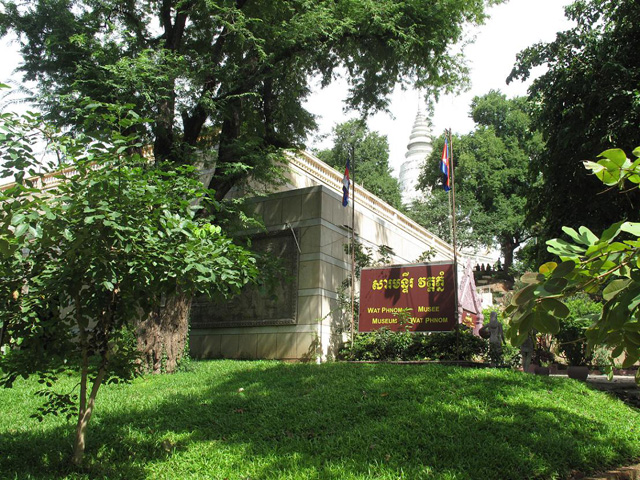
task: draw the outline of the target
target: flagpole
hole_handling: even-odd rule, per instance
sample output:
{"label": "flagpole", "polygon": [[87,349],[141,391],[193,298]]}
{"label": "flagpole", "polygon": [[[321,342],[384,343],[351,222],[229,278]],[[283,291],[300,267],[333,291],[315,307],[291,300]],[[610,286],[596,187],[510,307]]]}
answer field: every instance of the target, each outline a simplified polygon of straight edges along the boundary
{"label": "flagpole", "polygon": [[351,169],[350,176],[352,184],[352,200],[351,245],[351,346],[353,349],[355,329],[355,163],[354,159],[355,155],[355,147],[352,143],[350,150],[351,157],[350,161],[351,165]]}
{"label": "flagpole", "polygon": [[[454,232],[454,231],[452,215],[449,215],[449,220],[450,234],[453,244]],[[451,196],[452,196],[450,192],[449,191],[447,196],[448,200],[448,213],[450,214],[452,211],[452,200]]]}
{"label": "flagpole", "polygon": [[451,185],[452,221],[452,232],[454,280],[454,295],[455,313],[454,313],[456,333],[456,340],[458,355],[459,356],[460,349],[459,340],[459,311],[458,288],[458,272],[457,249],[457,235],[455,189],[455,171],[454,164],[453,147],[451,129],[447,129],[446,134],[448,136],[450,152],[449,159],[449,166],[451,174]]}

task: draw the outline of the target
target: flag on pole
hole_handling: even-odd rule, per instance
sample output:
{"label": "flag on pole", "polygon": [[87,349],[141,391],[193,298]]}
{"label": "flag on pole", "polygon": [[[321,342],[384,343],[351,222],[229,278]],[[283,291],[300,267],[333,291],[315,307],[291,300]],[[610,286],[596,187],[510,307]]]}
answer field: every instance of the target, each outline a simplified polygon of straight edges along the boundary
{"label": "flag on pole", "polygon": [[443,149],[441,162],[440,167],[442,173],[444,177],[443,180],[443,186],[445,191],[447,192],[451,190],[451,186],[450,179],[451,175],[450,162],[449,148],[448,144],[448,140],[446,137]]}
{"label": "flag on pole", "polygon": [[343,195],[342,204],[345,208],[348,205],[349,197],[350,180],[349,173],[350,160],[348,159],[347,161],[342,183],[343,183]]}

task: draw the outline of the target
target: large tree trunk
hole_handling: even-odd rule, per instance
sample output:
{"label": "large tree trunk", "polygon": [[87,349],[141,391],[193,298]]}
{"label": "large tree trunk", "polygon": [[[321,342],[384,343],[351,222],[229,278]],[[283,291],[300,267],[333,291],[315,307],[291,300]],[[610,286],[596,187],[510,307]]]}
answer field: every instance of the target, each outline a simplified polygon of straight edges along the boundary
{"label": "large tree trunk", "polygon": [[510,237],[503,239],[501,247],[502,252],[504,259],[504,263],[503,267],[505,272],[509,273],[511,267],[512,267],[514,259],[514,252],[516,248],[520,245],[520,242]]}
{"label": "large tree trunk", "polygon": [[175,371],[187,347],[190,309],[192,298],[183,296],[170,296],[166,301],[164,306],[159,308],[137,324],[136,328],[138,347],[143,356],[142,361],[147,370],[152,373],[170,373]]}

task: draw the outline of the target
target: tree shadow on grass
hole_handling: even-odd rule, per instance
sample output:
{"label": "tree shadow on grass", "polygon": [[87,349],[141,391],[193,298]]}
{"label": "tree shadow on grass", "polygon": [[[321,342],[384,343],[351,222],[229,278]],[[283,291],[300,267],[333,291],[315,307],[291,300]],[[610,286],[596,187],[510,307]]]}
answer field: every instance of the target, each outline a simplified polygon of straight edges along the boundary
{"label": "tree shadow on grass", "polygon": [[[212,376],[210,383],[195,391],[170,395],[151,407],[137,408],[135,397],[127,405],[112,412],[97,413],[96,422],[89,427],[88,471],[75,473],[72,478],[292,478],[286,475],[296,471],[298,478],[459,478],[510,479],[566,477],[570,471],[603,467],[640,454],[640,432],[621,432],[605,424],[603,416],[636,415],[624,406],[576,382],[523,375],[513,372],[486,372],[430,365],[360,365],[348,364],[302,365],[271,364],[257,369],[248,364],[246,369],[237,369],[226,377]],[[59,426],[43,434],[20,434],[0,440],[0,452],[25,452],[24,456],[13,454],[0,458],[0,471],[9,473],[8,478],[60,478],[63,461],[55,442],[69,437],[69,430]]]}

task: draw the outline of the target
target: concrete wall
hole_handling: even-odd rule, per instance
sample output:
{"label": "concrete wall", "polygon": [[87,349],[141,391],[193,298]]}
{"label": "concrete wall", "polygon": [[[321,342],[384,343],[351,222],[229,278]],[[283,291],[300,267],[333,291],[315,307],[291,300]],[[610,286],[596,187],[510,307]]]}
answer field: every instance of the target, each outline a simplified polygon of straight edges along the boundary
{"label": "concrete wall", "polygon": [[[337,306],[338,288],[347,277],[350,267],[342,247],[348,231],[340,226],[346,213],[332,206],[340,202],[325,187],[317,186],[272,194],[266,198],[257,199],[252,202],[255,212],[262,215],[268,232],[290,235],[299,247],[297,276],[293,280],[296,284],[297,317],[292,325],[262,325],[216,328],[191,328],[191,350],[194,355],[200,357],[297,359],[314,360],[332,356],[342,339],[343,315]],[[238,323],[243,323],[243,318],[237,318]]]}
{"label": "concrete wall", "polygon": [[[341,174],[309,155],[302,163],[294,161],[291,166],[288,185],[281,187],[281,191],[250,201],[251,210],[263,217],[268,234],[291,236],[298,249],[298,265],[294,288],[295,318],[289,323],[283,322],[246,320],[240,313],[222,325],[206,321],[207,309],[216,310],[216,304],[199,305],[199,321],[192,324],[190,344],[192,354],[197,357],[210,358],[256,358],[315,361],[333,357],[340,345],[346,338],[346,328],[350,322],[350,312],[343,313],[338,306],[338,291],[343,281],[348,278],[351,269],[350,258],[345,254],[344,245],[349,242],[352,213],[351,204],[346,208],[341,205]],[[390,246],[394,252],[393,263],[408,263],[416,260],[425,250],[432,249],[436,254],[434,260],[449,260],[452,256],[450,247],[365,190],[356,188],[355,229],[358,241],[374,250],[380,245]],[[261,235],[265,233],[257,230],[248,234]],[[229,326],[236,321],[238,326]]]}

